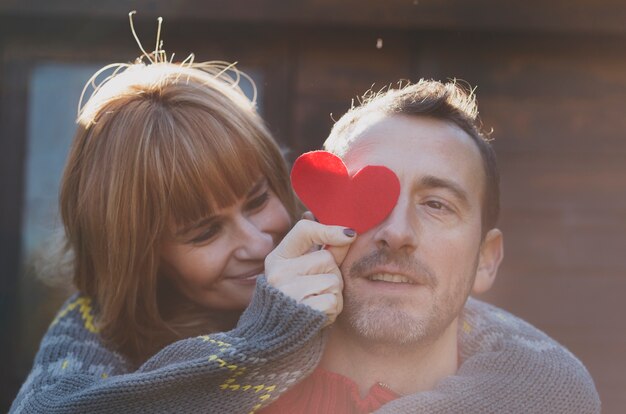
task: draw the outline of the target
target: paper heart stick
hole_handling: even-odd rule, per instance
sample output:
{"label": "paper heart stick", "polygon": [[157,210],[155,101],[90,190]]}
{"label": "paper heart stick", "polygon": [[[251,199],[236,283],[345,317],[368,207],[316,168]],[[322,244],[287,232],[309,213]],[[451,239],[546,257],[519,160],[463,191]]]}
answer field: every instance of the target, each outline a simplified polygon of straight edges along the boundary
{"label": "paper heart stick", "polygon": [[400,183],[395,173],[385,166],[366,166],[351,177],[348,173],[346,166],[340,158],[326,151],[312,151],[302,155],[295,161],[291,173],[291,180],[294,190],[302,202],[316,217],[323,224],[347,226],[354,229],[361,234],[381,223],[390,213],[396,205],[400,190]]}

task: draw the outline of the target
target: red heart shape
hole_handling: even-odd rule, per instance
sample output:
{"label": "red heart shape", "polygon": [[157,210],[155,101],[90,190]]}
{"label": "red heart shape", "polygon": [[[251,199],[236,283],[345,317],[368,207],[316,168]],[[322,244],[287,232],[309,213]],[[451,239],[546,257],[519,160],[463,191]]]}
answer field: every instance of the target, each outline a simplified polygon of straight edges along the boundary
{"label": "red heart shape", "polygon": [[385,166],[365,166],[350,178],[346,166],[340,158],[326,151],[312,151],[302,155],[295,161],[291,173],[292,186],[302,202],[316,217],[323,224],[344,226],[352,228],[361,234],[374,227],[385,219],[396,205],[400,190],[400,183],[395,173]]}

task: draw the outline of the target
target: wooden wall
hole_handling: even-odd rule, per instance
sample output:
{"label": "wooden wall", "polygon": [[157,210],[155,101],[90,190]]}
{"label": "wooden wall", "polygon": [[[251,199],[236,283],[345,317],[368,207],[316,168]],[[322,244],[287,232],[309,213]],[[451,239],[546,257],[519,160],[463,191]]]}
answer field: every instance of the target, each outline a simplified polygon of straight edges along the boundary
{"label": "wooden wall", "polygon": [[[262,68],[266,76],[264,114],[279,140],[293,150],[290,157],[320,146],[333,123],[350,105],[350,100],[374,85],[374,90],[400,79],[460,78],[475,86],[484,125],[493,130],[502,176],[502,214],[500,223],[505,235],[505,260],[495,287],[485,298],[535,324],[565,345],[585,363],[595,380],[603,402],[603,413],[619,413],[626,409],[626,343],[626,302],[621,298],[626,291],[626,32],[626,5],[610,1],[503,2],[483,0],[470,7],[462,0],[403,2],[356,2],[304,1],[297,4],[264,0],[240,8],[227,1],[193,2],[137,1],[131,7],[145,6],[149,19],[161,13],[166,19],[166,45],[177,53],[192,50],[203,59],[223,58]],[[136,53],[125,22],[126,2],[118,1],[91,11],[75,1],[40,2],[37,9],[9,0],[0,5],[2,63],[0,89],[3,97],[19,95],[6,80],[5,76],[33,59],[112,59],[130,60]],[[3,252],[18,236],[4,217],[0,250],[3,289],[14,289],[16,261]],[[24,134],[17,106],[17,120],[2,117],[2,133]],[[20,146],[3,135],[0,150],[16,155],[12,169],[19,169]],[[2,188],[0,204],[8,206],[21,190]],[[139,22],[151,39],[153,23],[142,16]],[[2,210],[19,217],[15,207]]]}

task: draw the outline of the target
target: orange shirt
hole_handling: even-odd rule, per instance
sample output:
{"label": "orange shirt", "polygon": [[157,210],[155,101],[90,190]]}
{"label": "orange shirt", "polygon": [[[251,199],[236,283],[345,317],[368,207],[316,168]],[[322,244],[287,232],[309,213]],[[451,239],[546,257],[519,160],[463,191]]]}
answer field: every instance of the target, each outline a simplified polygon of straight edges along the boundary
{"label": "orange shirt", "polygon": [[376,384],[371,387],[367,395],[361,397],[356,383],[344,376],[318,367],[311,375],[282,395],[273,403],[259,412],[259,414],[291,414],[295,413],[302,414],[365,414],[373,412],[386,403],[400,397],[396,393],[380,384]]}

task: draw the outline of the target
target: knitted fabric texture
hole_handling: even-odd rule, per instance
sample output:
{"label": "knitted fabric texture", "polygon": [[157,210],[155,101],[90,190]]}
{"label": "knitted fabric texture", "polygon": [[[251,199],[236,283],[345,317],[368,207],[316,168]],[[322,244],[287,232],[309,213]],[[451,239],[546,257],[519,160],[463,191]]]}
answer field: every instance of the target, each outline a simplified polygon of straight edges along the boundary
{"label": "knitted fabric texture", "polygon": [[[322,355],[324,315],[296,302],[267,284],[265,278],[259,278],[253,300],[234,330],[178,341],[157,353],[136,370],[120,355],[106,348],[98,335],[90,302],[86,297],[74,296],[66,303],[43,339],[32,370],[10,409],[10,413],[108,413],[131,412],[154,413],[253,413],[267,405],[313,370]],[[459,326],[461,365],[456,375],[444,379],[435,390],[403,397],[383,406],[377,413],[599,413],[600,403],[592,380],[582,364],[568,351],[534,327],[495,307],[470,299],[465,308]]]}
{"label": "knitted fabric texture", "polygon": [[88,298],[77,296],[70,298],[49,329],[42,341],[31,372],[10,409],[10,413],[114,413],[134,412],[151,413],[252,413],[286,390],[288,386],[312,371],[319,361],[323,345],[323,336],[319,334],[326,319],[325,315],[295,301],[269,285],[264,278],[260,278],[251,304],[242,316],[236,328],[232,331],[181,340],[170,345],[149,359],[138,369],[131,372],[130,364],[120,355],[105,348],[93,323],[94,316]]}
{"label": "knitted fabric texture", "polygon": [[376,414],[427,413],[453,413],[476,414],[505,413],[534,414],[600,414],[600,401],[593,380],[581,362],[566,349],[542,332],[520,319],[496,307],[470,298],[465,306],[459,326],[460,367],[456,374],[442,380],[434,390],[406,396],[384,405]]}

